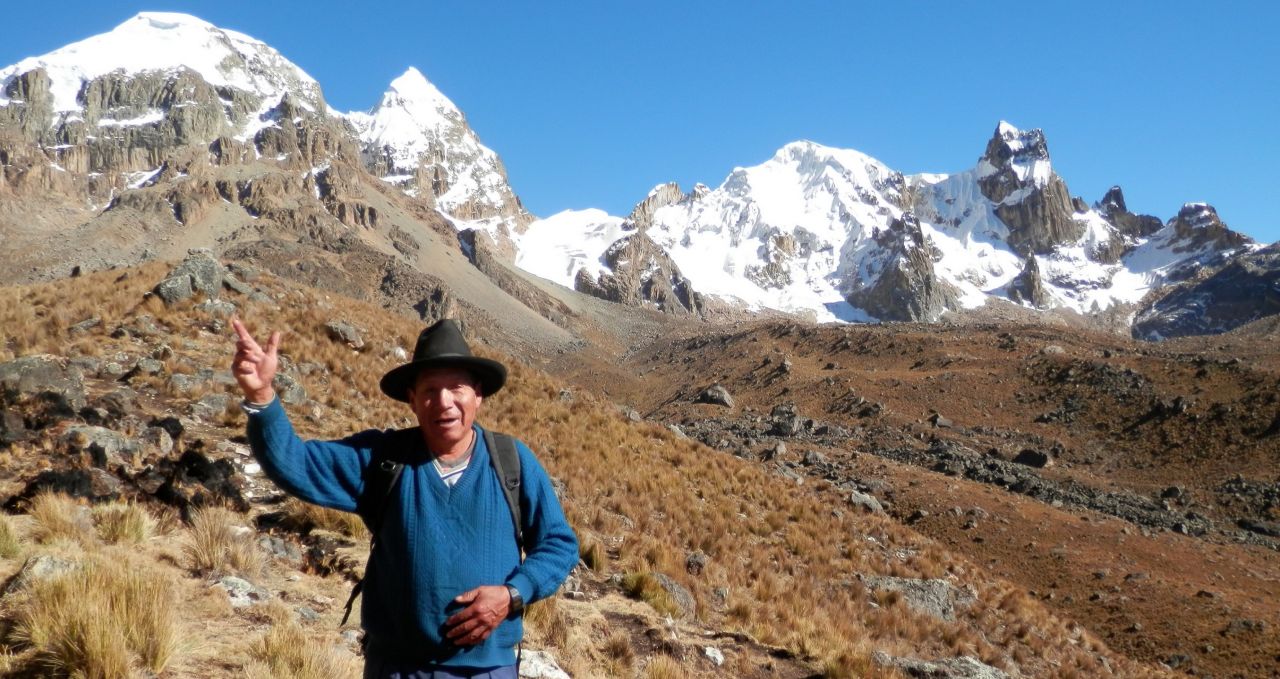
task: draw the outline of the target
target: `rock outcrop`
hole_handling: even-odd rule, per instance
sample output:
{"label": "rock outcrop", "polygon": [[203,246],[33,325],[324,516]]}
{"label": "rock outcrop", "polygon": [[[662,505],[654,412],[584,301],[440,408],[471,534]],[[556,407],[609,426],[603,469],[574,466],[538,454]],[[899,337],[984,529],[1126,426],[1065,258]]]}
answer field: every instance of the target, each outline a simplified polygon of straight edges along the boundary
{"label": "rock outcrop", "polygon": [[882,320],[893,321],[936,321],[945,310],[958,306],[958,292],[934,273],[934,262],[939,256],[924,235],[919,222],[913,214],[905,212],[903,218],[892,222],[889,229],[882,232],[875,238],[883,253],[879,275],[872,286],[849,290],[846,295],[850,303],[864,309]]}
{"label": "rock outcrop", "polygon": [[1001,122],[979,162],[979,185],[984,196],[994,203],[996,215],[1009,227],[1008,243],[1020,255],[1050,253],[1058,245],[1078,240],[1084,233],[1084,226],[1073,219],[1074,208],[1065,183],[1052,170],[1047,146],[1042,130],[1020,131]]}
{"label": "rock outcrop", "polygon": [[1093,206],[1120,234],[1130,239],[1148,237],[1152,235],[1163,227],[1162,221],[1154,216],[1129,212],[1120,186],[1112,186],[1098,203]]}
{"label": "rock outcrop", "polygon": [[602,257],[609,269],[594,280],[581,269],[575,281],[575,287],[578,291],[631,306],[647,305],[669,314],[682,315],[701,315],[705,309],[702,298],[667,253],[643,232],[638,232],[618,240],[608,248]]}
{"label": "rock outcrop", "polygon": [[1008,295],[1011,300],[1023,304],[1027,304],[1036,308],[1044,308],[1049,306],[1052,300],[1043,283],[1038,263],[1034,254],[1028,254],[1022,270],[1008,286]]}
{"label": "rock outcrop", "polygon": [[[1157,340],[1190,335],[1213,334],[1225,332],[1267,316],[1280,314],[1280,244],[1273,245],[1237,258],[1215,273],[1200,281],[1187,283],[1173,290],[1138,313],[1133,326],[1133,336],[1140,339]],[[1210,235],[1218,229],[1211,221],[1203,238],[1231,238],[1229,234]]]}
{"label": "rock outcrop", "polygon": [[482,144],[461,111],[415,68],[411,68],[392,82],[379,104],[369,113],[351,113],[347,117],[360,139],[365,165],[368,171],[406,194],[441,210],[460,222],[477,222],[499,241],[523,230],[532,219],[509,184],[504,164],[493,151]]}

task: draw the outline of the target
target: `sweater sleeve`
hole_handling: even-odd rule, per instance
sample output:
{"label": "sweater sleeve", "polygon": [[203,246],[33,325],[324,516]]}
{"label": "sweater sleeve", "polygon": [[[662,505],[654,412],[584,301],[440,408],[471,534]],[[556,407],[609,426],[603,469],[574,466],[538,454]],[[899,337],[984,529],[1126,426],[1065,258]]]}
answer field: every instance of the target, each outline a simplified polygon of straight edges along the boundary
{"label": "sweater sleeve", "polygon": [[278,398],[266,407],[247,407],[248,419],[247,432],[252,451],[268,477],[286,492],[310,503],[353,513],[363,486],[363,471],[371,458],[371,450],[384,433],[376,430],[365,431],[337,441],[303,440],[297,436]]}
{"label": "sweater sleeve", "polygon": [[507,583],[518,589],[527,604],[551,596],[565,579],[579,560],[579,550],[577,538],[565,517],[548,475],[530,449],[522,442],[516,442],[521,462],[521,475],[525,548],[526,558],[520,567]]}

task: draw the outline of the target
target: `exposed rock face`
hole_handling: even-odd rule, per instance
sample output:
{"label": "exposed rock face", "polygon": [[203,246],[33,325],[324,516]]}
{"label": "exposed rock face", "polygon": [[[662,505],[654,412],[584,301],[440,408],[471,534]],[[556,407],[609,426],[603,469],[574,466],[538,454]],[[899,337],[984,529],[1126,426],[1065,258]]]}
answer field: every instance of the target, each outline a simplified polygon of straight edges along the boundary
{"label": "exposed rock face", "polygon": [[216,297],[221,290],[225,273],[222,266],[207,249],[192,250],[187,258],[179,265],[161,282],[155,288],[156,293],[167,304],[172,304],[190,297],[197,291],[209,297]]}
{"label": "exposed rock face", "polygon": [[1011,300],[1038,308],[1046,308],[1053,302],[1043,284],[1039,267],[1035,256],[1029,254],[1026,258],[1022,271],[1009,285],[1008,293]]}
{"label": "exposed rock face", "polygon": [[873,655],[873,660],[879,665],[895,668],[906,676],[915,679],[1009,679],[1009,674],[995,667],[990,666],[970,656],[963,656],[935,661],[927,661],[916,658],[894,657],[877,650]]}
{"label": "exposed rock face", "polygon": [[943,620],[955,620],[957,611],[971,605],[976,599],[972,592],[954,587],[944,579],[918,579],[867,575],[862,577],[864,586],[871,592],[887,591],[900,593],[909,606],[918,612]]}
{"label": "exposed rock face", "polygon": [[509,185],[505,168],[498,155],[482,144],[460,110],[414,67],[392,82],[379,104],[369,113],[352,113],[347,116],[360,138],[366,169],[412,197],[418,198],[463,222],[482,222],[499,242],[513,232],[520,232],[533,220]]}
{"label": "exposed rock face", "polygon": [[666,206],[676,204],[689,198],[680,188],[677,183],[672,182],[660,185],[654,188],[645,199],[636,205],[627,219],[623,224],[623,229],[633,229],[644,231],[652,226],[654,213],[659,209]]}
{"label": "exposed rock face", "polygon": [[1128,211],[1121,187],[1113,186],[1107,192],[1103,198],[1094,207],[1120,234],[1130,239],[1150,236],[1161,229],[1163,224],[1159,218],[1151,215],[1135,214]]}
{"label": "exposed rock face", "polygon": [[878,234],[877,241],[884,253],[882,261],[885,268],[872,286],[847,292],[847,298],[851,304],[865,309],[882,320],[897,321],[935,321],[946,309],[958,306],[957,292],[952,286],[936,277],[933,264],[937,254],[923,234],[919,222],[912,213],[904,213],[903,219],[892,221],[890,228]]}
{"label": "exposed rock face", "polygon": [[1002,122],[979,162],[979,185],[983,194],[996,205],[995,213],[1009,228],[1008,243],[1020,254],[1048,254],[1058,245],[1078,240],[1084,233],[1084,226],[1072,219],[1074,211],[1066,185],[1051,169],[1047,146],[1042,130],[1019,131]]}
{"label": "exposed rock face", "polygon": [[[192,17],[144,12],[111,31],[41,57],[30,58],[0,72],[0,126],[18,131],[16,143],[39,149],[49,162],[71,174],[82,176],[79,188],[95,203],[128,188],[130,172],[153,172],[164,164],[175,147],[196,146],[202,149],[217,138],[248,134],[272,121],[268,109],[287,95],[311,112],[327,110],[317,83],[265,44],[220,29]],[[113,67],[110,56],[96,63],[91,54],[113,54],[169,39],[201,44],[218,66],[202,73],[181,62],[182,55],[159,49],[147,63],[128,68]],[[79,80],[79,90],[68,90],[63,83]]]}
{"label": "exposed rock face", "polygon": [[613,273],[605,272],[596,280],[591,280],[584,270],[580,270],[574,286],[578,291],[631,306],[650,305],[666,313],[679,315],[688,314],[702,315],[704,308],[702,299],[669,256],[642,231],[618,240],[601,257]]}
{"label": "exposed rock face", "polygon": [[1237,248],[1251,241],[1245,236],[1228,228],[1220,219],[1214,207],[1205,203],[1188,203],[1183,206],[1176,217],[1170,221],[1179,242],[1175,249],[1182,251],[1191,251],[1208,247],[1218,250]]}
{"label": "exposed rock face", "polygon": [[[1222,333],[1260,318],[1280,313],[1280,244],[1274,244],[1259,251],[1239,257],[1214,274],[1201,281],[1182,285],[1140,312],[1135,320],[1132,333],[1136,338],[1154,340],[1191,335]],[[1204,238],[1213,238],[1209,234],[1218,230],[1216,224],[1211,221]],[[1234,232],[1218,233],[1217,237],[1229,239]]]}
{"label": "exposed rock face", "polygon": [[0,365],[0,401],[7,406],[23,400],[37,397],[56,402],[64,411],[73,412],[84,407],[86,403],[86,394],[82,373],[64,359],[48,355],[34,355],[19,358]]}

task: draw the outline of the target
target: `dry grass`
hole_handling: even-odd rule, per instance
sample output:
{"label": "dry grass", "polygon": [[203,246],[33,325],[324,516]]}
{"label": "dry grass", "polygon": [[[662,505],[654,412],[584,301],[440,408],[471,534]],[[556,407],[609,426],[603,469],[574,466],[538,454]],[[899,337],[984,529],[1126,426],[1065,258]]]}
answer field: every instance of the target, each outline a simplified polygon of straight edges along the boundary
{"label": "dry grass", "polygon": [[142,507],[134,503],[118,502],[93,507],[91,511],[92,519],[101,538],[110,544],[137,544],[147,541],[154,533],[158,522]]}
{"label": "dry grass", "polygon": [[558,597],[551,597],[531,604],[525,612],[524,623],[527,634],[557,648],[562,648],[566,646],[568,632],[570,625],[564,612],[560,607]]}
{"label": "dry grass", "polygon": [[173,584],[162,572],[122,553],[95,557],[66,574],[34,582],[15,606],[13,637],[31,649],[35,664],[47,668],[55,674],[101,679],[134,677],[134,667],[140,667],[154,674],[164,670],[180,647],[181,636]]}
{"label": "dry grass", "polygon": [[619,631],[614,631],[604,641],[601,649],[606,657],[620,669],[630,668],[635,663],[635,654],[629,634]]}
{"label": "dry grass", "polygon": [[681,615],[681,610],[668,592],[659,585],[657,579],[650,573],[628,573],[623,580],[623,586],[626,592],[631,596],[647,603],[659,613],[664,615],[676,617]]}
{"label": "dry grass", "polygon": [[85,545],[90,545],[97,541],[97,534],[90,517],[89,510],[66,495],[44,492],[32,498],[28,512],[33,522],[32,539],[39,544],[49,544],[59,541],[65,541]]}
{"label": "dry grass", "polygon": [[[899,524],[884,518],[830,513],[841,501],[834,489],[786,483],[753,464],[678,437],[655,424],[626,422],[612,405],[584,392],[562,402],[559,385],[545,375],[482,349],[476,353],[500,359],[513,368],[506,389],[484,405],[479,420],[488,427],[517,434],[531,446],[551,473],[566,484],[565,511],[582,540],[582,557],[593,571],[632,573],[628,588],[663,612],[674,610],[643,573],[684,574],[686,554],[701,549],[710,560],[700,577],[680,579],[693,593],[706,626],[744,632],[814,660],[833,676],[856,676],[867,671],[865,656],[848,649],[875,648],[897,655],[942,657],[964,651],[996,662],[1002,657],[1027,658],[1023,673],[1055,675],[1054,667],[1090,676],[1139,675],[1145,671],[1110,653],[1102,642],[1084,637],[1036,602],[1008,594],[1010,589]],[[366,329],[366,337],[388,338],[410,348],[420,325],[361,301],[334,298],[265,276],[257,284],[280,296],[279,307],[236,300],[251,331],[263,339],[273,329],[284,330],[283,361],[321,409],[290,407],[296,428],[307,438],[337,438],[365,428],[406,426],[409,413],[402,405],[378,396],[377,379],[397,362],[382,345],[357,353],[326,338],[322,323],[338,315]],[[227,365],[233,347],[229,329],[213,335],[209,319],[184,304],[169,308],[141,296],[164,275],[167,264],[148,264],[116,282],[117,272],[105,272],[55,284],[0,289],[0,359],[73,347],[103,355],[140,352],[136,340],[110,338],[111,330],[146,313],[169,334],[164,339],[177,353],[165,363],[173,374]],[[955,624],[916,615],[900,603],[879,607],[858,588],[840,584],[858,572],[923,578],[946,577],[975,586],[980,600]],[[257,572],[263,559],[256,545],[230,528],[241,519],[224,510],[194,519],[186,558],[193,570]],[[564,615],[552,601],[533,605],[525,619],[531,631],[572,657],[583,652],[557,622]],[[358,518],[297,505],[298,520],[355,537],[364,534]],[[35,521],[43,539],[83,539],[83,526],[39,527],[50,518]],[[95,314],[104,321],[86,337],[69,335],[67,326]],[[674,661],[655,659],[644,670],[650,676],[659,671],[684,673]],[[721,587],[732,594],[720,607],[705,605]],[[256,671],[284,673],[260,662]],[[165,389],[163,381],[136,381]],[[239,423],[234,413],[220,424]]]}
{"label": "dry grass", "polygon": [[268,614],[273,619],[270,629],[251,644],[250,651],[253,661],[246,669],[246,676],[250,679],[337,679],[360,677],[362,664],[352,655],[342,653],[311,638],[292,620],[292,612],[278,603]]}
{"label": "dry grass", "polygon": [[592,539],[588,539],[581,542],[580,551],[580,558],[592,571],[601,572],[606,566],[606,561],[607,557],[604,547],[599,541]]}
{"label": "dry grass", "polygon": [[645,666],[644,675],[645,679],[683,679],[689,675],[685,668],[673,658],[663,655],[659,655],[651,658]]}
{"label": "dry grass", "polygon": [[22,552],[22,546],[18,534],[11,518],[5,514],[0,514],[0,559],[12,559],[18,557]]}
{"label": "dry grass", "polygon": [[338,533],[361,541],[369,539],[369,533],[361,518],[355,513],[345,512],[315,505],[291,497],[285,504],[284,509],[287,524],[301,532],[308,532],[314,528]]}
{"label": "dry grass", "polygon": [[193,513],[186,551],[189,567],[199,573],[214,573],[229,572],[252,576],[261,572],[266,559],[255,541],[256,533],[242,525],[240,517],[230,510],[220,507],[207,507]]}

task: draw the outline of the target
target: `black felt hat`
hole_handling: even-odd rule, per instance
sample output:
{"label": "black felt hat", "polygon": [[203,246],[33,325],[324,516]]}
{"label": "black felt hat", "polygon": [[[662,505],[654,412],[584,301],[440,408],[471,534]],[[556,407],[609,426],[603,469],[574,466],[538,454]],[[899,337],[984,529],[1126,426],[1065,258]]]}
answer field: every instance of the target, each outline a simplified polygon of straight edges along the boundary
{"label": "black felt hat", "polygon": [[408,393],[421,370],[432,368],[459,368],[471,372],[481,382],[481,395],[488,396],[500,390],[506,381],[507,369],[501,363],[473,355],[457,323],[451,319],[444,319],[423,330],[417,341],[412,360],[386,373],[380,381],[380,387],[385,394],[396,400],[409,402]]}

